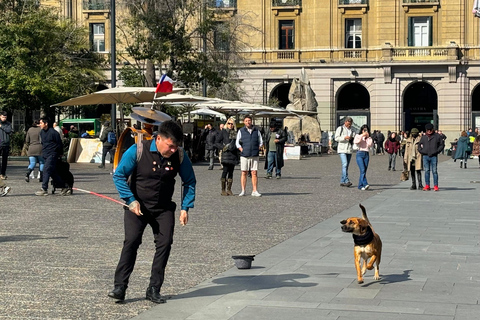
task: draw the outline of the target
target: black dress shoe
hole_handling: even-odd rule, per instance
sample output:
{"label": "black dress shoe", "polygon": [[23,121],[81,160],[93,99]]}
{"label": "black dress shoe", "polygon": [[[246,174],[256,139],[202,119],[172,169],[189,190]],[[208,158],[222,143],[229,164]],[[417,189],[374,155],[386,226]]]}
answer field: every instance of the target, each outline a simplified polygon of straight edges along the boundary
{"label": "black dress shoe", "polygon": [[115,299],[119,301],[124,301],[125,299],[126,286],[119,286],[117,287],[116,287],[110,292],[108,294],[109,297]]}
{"label": "black dress shoe", "polygon": [[150,286],[152,287],[148,287],[146,293],[146,299],[151,301],[155,303],[161,304],[162,303],[166,303],[166,299],[161,297],[160,292],[160,290],[156,287]]}

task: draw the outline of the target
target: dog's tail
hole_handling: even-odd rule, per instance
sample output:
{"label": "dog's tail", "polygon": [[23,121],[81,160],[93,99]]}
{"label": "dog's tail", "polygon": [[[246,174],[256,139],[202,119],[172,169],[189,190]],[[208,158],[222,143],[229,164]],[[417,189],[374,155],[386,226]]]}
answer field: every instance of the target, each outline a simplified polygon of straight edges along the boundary
{"label": "dog's tail", "polygon": [[366,210],[364,206],[361,204],[359,204],[360,209],[361,207],[362,213],[362,218],[367,221],[367,222],[370,226],[372,229],[373,231],[373,229],[369,220],[367,216]]}

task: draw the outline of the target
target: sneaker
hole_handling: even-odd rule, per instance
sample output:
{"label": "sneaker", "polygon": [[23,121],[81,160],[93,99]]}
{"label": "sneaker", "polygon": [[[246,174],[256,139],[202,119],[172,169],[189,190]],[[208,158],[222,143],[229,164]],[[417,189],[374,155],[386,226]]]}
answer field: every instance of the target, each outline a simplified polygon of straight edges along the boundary
{"label": "sneaker", "polygon": [[424,186],[423,191],[430,191],[431,190],[429,185],[425,185],[425,188]]}
{"label": "sneaker", "polygon": [[276,178],[277,179],[281,179],[281,175],[277,175]]}
{"label": "sneaker", "polygon": [[35,179],[35,175],[33,171],[32,171],[29,177],[31,179]]}
{"label": "sneaker", "polygon": [[62,188],[61,193],[62,196],[68,196],[72,194],[72,189],[70,188]]}
{"label": "sneaker", "polygon": [[438,186],[434,186],[434,191],[439,191],[439,190]]}
{"label": "sneaker", "polygon": [[350,181],[344,184],[346,185],[344,186],[348,187],[352,186],[352,184]]}
{"label": "sneaker", "polygon": [[367,189],[364,187],[362,187],[361,190],[364,191]]}
{"label": "sneaker", "polygon": [[253,191],[251,195],[255,197],[261,197],[261,195],[258,191],[254,191],[254,193]]}
{"label": "sneaker", "polygon": [[9,178],[5,175],[0,175],[0,179],[2,180],[6,180]]}
{"label": "sneaker", "polygon": [[267,179],[271,179],[272,178],[272,174],[270,174],[266,173],[268,174],[264,177]]}
{"label": "sneaker", "polygon": [[35,191],[35,195],[40,196],[48,196],[48,191],[46,190],[40,189],[42,190],[40,190],[36,192]]}
{"label": "sneaker", "polygon": [[365,186],[365,190],[368,190],[370,186],[368,184]]}
{"label": "sneaker", "polygon": [[103,165],[99,165],[98,168],[102,168],[101,169],[106,167]]}
{"label": "sneaker", "polygon": [[0,191],[0,196],[3,197],[8,194],[11,189],[9,186],[5,186],[1,192]]}
{"label": "sneaker", "polygon": [[243,191],[239,194],[240,198],[241,196],[245,196],[245,191]]}

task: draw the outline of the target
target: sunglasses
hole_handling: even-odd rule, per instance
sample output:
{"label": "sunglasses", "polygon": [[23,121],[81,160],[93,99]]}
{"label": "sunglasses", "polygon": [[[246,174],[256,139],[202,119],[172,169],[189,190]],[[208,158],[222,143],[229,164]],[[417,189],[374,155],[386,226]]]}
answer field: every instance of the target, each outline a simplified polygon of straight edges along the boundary
{"label": "sunglasses", "polygon": [[233,125],[233,123],[227,123],[227,125]]}

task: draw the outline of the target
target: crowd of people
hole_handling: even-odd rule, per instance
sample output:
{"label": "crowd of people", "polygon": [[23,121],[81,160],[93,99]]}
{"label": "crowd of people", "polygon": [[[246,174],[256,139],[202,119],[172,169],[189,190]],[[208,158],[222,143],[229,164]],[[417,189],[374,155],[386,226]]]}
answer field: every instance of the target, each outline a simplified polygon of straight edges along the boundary
{"label": "crowd of people", "polygon": [[[446,137],[441,130],[434,130],[434,125],[429,123],[425,125],[425,131],[420,132],[416,127],[409,131],[402,131],[398,133],[388,131],[387,140],[380,130],[376,130],[371,134],[368,125],[363,125],[357,134],[352,128],[353,118],[346,117],[343,124],[336,129],[334,139],[337,144],[337,152],[341,158],[342,172],[339,186],[348,187],[353,185],[348,176],[348,170],[353,151],[357,149],[356,160],[360,173],[358,189],[367,191],[370,187],[367,181],[366,173],[368,168],[370,154],[375,155],[383,155],[388,154],[388,171],[396,171],[396,157],[403,158],[402,172],[407,179],[411,175],[412,184],[410,190],[439,191],[437,166],[439,154],[444,154]],[[477,157],[480,165],[480,138],[477,127],[475,130],[462,131],[460,138],[456,139],[454,145],[457,147],[448,149],[455,160],[460,159],[460,168],[467,168],[467,160],[472,156]],[[425,187],[422,182],[422,168],[424,171]]]}

